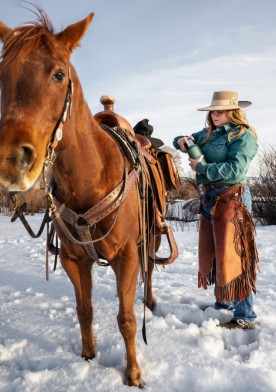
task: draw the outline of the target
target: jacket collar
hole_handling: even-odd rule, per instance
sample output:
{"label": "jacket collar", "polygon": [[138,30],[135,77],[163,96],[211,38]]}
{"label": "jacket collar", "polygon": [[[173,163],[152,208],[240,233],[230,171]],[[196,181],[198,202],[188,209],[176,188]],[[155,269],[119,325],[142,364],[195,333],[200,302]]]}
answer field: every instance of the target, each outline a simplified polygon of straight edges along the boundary
{"label": "jacket collar", "polygon": [[227,133],[233,131],[234,128],[236,128],[236,125],[230,122],[226,124],[219,127],[215,129],[215,132],[224,131]]}

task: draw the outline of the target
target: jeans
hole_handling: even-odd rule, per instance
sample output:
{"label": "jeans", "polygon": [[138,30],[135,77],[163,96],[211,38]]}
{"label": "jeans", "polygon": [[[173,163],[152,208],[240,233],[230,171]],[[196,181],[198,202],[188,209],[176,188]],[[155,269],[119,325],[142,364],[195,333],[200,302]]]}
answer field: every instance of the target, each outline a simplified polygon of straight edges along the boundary
{"label": "jeans", "polygon": [[[215,309],[222,309],[233,310],[234,318],[243,320],[246,322],[254,324],[257,316],[253,309],[253,294],[251,290],[249,297],[242,301],[234,301],[230,303],[221,303],[217,301],[214,305]],[[212,200],[208,200],[201,203],[201,207],[203,216],[209,220],[213,220],[210,211],[213,204]],[[242,198],[243,203],[245,204],[250,214],[252,210],[252,200],[250,191],[248,186],[245,186],[244,192]],[[214,197],[223,192],[231,187],[231,185],[227,185],[220,187],[207,190],[206,196],[210,197]],[[215,277],[215,262],[213,268],[213,272]]]}

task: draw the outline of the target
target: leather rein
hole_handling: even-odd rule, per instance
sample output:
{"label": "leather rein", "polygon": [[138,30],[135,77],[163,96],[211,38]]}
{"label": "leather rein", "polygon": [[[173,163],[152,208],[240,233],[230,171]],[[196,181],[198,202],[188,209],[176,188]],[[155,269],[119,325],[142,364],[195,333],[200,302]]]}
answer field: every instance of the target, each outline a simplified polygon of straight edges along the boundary
{"label": "leather rein", "polygon": [[67,74],[69,74],[69,78],[65,101],[60,118],[54,130],[53,135],[51,141],[47,146],[47,151],[46,158],[43,165],[43,173],[42,182],[44,183],[45,195],[47,199],[47,207],[44,218],[42,222],[41,226],[37,233],[35,234],[24,217],[24,213],[27,207],[27,203],[23,203],[22,205],[18,206],[16,198],[16,193],[10,192],[9,196],[11,200],[14,205],[14,212],[13,216],[10,221],[14,222],[19,217],[32,238],[37,238],[41,235],[46,224],[48,220],[46,216],[48,214],[49,216],[49,206],[53,206],[52,205],[53,198],[50,191],[51,185],[47,179],[47,175],[48,171],[52,168],[54,162],[55,156],[55,152],[54,150],[57,146],[58,142],[62,139],[63,133],[62,129],[68,115],[68,109],[71,115],[73,85],[70,76],[70,68]]}
{"label": "leather rein", "polygon": [[[124,153],[124,173],[122,181],[100,201],[84,213],[79,214],[60,203],[54,195],[54,182],[52,170],[56,156],[55,150],[63,135],[63,127],[67,117],[71,115],[72,106],[73,84],[70,75],[70,68],[68,72],[69,78],[66,96],[61,116],[54,130],[52,138],[47,147],[47,152],[45,161],[43,165],[42,176],[41,189],[44,189],[47,205],[43,220],[37,233],[34,232],[25,218],[24,213],[27,207],[27,203],[18,206],[16,200],[16,195],[12,193],[9,195],[14,205],[14,213],[11,219],[13,223],[18,217],[32,238],[38,238],[42,233],[47,224],[47,241],[46,264],[46,278],[48,281],[48,250],[56,255],[55,266],[56,266],[58,251],[58,247],[54,247],[54,252],[49,249],[50,237],[54,236],[53,232],[50,233],[49,227],[49,223],[56,221],[58,225],[68,240],[84,247],[88,255],[101,266],[106,266],[110,263],[101,261],[94,247],[94,243],[101,241],[109,235],[117,220],[122,204],[126,198],[130,190],[138,178],[137,163],[132,153],[132,169],[128,174],[125,155]],[[114,219],[108,231],[101,238],[92,239],[92,236],[96,229],[96,223],[100,221],[116,209],[117,211]],[[104,125],[102,128],[109,133],[118,144],[121,150],[130,150],[124,144],[121,137],[117,135],[112,129]],[[71,232],[76,232],[76,235]],[[71,227],[69,230],[68,225]]]}

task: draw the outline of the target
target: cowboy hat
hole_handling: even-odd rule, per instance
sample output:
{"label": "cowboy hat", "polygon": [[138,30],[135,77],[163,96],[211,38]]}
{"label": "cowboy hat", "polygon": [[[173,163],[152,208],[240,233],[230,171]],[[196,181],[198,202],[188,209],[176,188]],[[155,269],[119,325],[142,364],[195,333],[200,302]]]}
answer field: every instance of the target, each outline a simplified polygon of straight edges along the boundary
{"label": "cowboy hat", "polygon": [[135,133],[143,136],[150,140],[151,143],[155,149],[157,149],[164,145],[164,143],[162,140],[155,138],[151,137],[151,135],[153,132],[153,126],[148,123],[149,121],[148,119],[144,119],[140,121],[133,127]]}
{"label": "cowboy hat", "polygon": [[213,93],[212,102],[211,100],[211,105],[207,107],[197,109],[197,110],[202,111],[228,110],[232,110],[237,109],[244,108],[253,104],[249,101],[238,101],[238,93],[235,91],[218,91]]}

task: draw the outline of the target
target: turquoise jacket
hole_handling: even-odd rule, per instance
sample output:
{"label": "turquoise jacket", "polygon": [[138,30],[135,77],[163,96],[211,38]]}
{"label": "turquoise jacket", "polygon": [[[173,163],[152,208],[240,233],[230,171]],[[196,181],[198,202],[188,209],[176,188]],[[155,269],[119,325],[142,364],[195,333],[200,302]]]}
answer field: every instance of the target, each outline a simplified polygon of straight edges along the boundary
{"label": "turquoise jacket", "polygon": [[[241,128],[231,123],[217,128],[213,133],[206,144],[200,148],[208,164],[198,162],[195,169],[196,173],[196,184],[201,184],[222,183],[229,184],[246,183],[246,176],[250,163],[256,154],[258,149],[258,145],[252,133],[247,129],[238,137],[232,137],[230,143],[228,140],[228,136],[229,132],[238,132]],[[209,129],[205,128],[202,130],[191,135],[195,138],[195,143],[200,144],[206,137],[208,130]],[[180,149],[177,143],[178,139],[184,136],[179,136],[174,139],[173,144],[176,149]]]}

